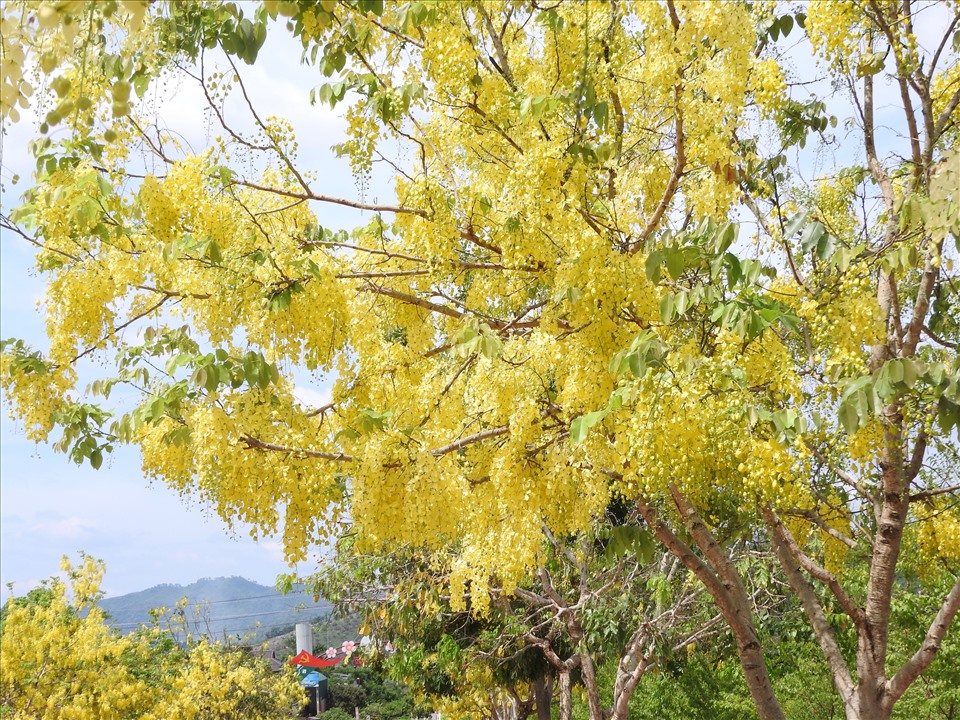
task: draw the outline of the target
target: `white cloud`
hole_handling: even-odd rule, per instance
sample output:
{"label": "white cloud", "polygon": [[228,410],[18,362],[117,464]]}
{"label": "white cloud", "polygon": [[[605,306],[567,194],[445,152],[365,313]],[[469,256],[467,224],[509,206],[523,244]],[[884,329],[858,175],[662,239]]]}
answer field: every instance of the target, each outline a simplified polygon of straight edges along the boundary
{"label": "white cloud", "polygon": [[[90,537],[97,532],[98,523],[92,519],[75,516],[61,516],[51,513],[43,513],[33,525],[33,531],[42,534],[48,538],[57,541],[76,540]],[[45,519],[41,518],[43,515],[50,516]]]}
{"label": "white cloud", "polygon": [[302,405],[312,408],[319,408],[329,403],[332,397],[331,390],[328,386],[318,390],[296,384],[293,390],[293,395]]}

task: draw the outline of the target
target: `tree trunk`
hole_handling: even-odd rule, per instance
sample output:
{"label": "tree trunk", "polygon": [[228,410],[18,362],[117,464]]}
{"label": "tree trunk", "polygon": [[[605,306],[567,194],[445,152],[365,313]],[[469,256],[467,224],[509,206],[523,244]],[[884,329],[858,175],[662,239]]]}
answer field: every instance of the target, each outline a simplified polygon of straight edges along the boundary
{"label": "tree trunk", "polygon": [[538,679],[534,685],[534,694],[537,717],[538,720],[551,720],[551,708],[553,685],[553,679],[549,676],[545,676]]}
{"label": "tree trunk", "polygon": [[559,673],[560,695],[560,715],[559,720],[571,720],[572,716],[572,687],[570,674],[569,670],[564,670]]}
{"label": "tree trunk", "polygon": [[753,621],[751,602],[745,590],[738,571],[694,508],[676,487],[672,485],[671,493],[688,532],[703,554],[702,559],[662,521],[653,508],[642,501],[638,503],[639,510],[659,541],[690,570],[696,575],[710,594],[734,635],[745,680],[757,711],[762,720],[787,720],[775,695],[766,667],[764,656]]}

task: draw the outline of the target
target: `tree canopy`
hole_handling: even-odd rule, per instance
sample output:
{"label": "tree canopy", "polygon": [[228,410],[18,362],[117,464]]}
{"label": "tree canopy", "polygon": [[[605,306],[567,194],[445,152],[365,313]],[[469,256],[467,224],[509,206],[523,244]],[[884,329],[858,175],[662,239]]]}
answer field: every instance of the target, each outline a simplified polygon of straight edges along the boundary
{"label": "tree canopy", "polygon": [[[33,101],[41,114],[35,187],[3,225],[38,245],[37,266],[47,280],[45,349],[4,340],[1,381],[10,410],[30,435],[97,467],[117,443],[138,445],[146,475],[209,499],[224,519],[282,533],[291,561],[350,521],[367,552],[400,544],[455,550],[447,582],[454,604],[485,614],[493,587],[509,592],[522,583],[544,558],[544,537],[583,534],[613,501],[635,504],[646,528],[703,583],[732,631],[755,706],[763,719],[784,716],[765,669],[756,623],[731,548],[742,542],[767,542],[812,626],[848,718],[882,718],[932,660],[960,605],[956,427],[960,417],[960,315],[957,286],[960,68],[956,2],[815,0],[804,6],[769,2],[400,2],[120,3],[5,3],[3,12],[2,111],[8,122]],[[292,33],[321,84],[303,93],[344,112],[349,131],[338,149],[362,179],[377,162],[393,168],[394,202],[320,195],[288,121],[250,103],[243,77],[269,33]],[[202,152],[187,151],[149,109],[148,89],[179,72],[197,81],[220,135]],[[891,603],[904,559],[922,559],[932,581],[911,592],[941,588],[923,642],[894,667],[890,662]],[[293,392],[308,377],[334,381],[330,403],[309,408]],[[324,221],[330,205],[356,209],[357,226],[346,232]],[[244,102],[250,130],[233,125],[222,109],[231,96]],[[842,648],[832,618],[840,613],[855,627],[856,649]]]}

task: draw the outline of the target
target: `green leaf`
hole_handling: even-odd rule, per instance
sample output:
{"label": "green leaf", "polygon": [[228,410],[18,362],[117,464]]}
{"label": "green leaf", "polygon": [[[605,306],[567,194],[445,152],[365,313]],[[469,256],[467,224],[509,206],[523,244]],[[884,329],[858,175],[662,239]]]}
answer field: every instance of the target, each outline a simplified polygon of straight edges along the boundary
{"label": "green leaf", "polygon": [[223,259],[219,245],[216,241],[211,238],[209,241],[207,248],[206,257],[212,262],[218,265],[222,264]]}
{"label": "green leaf", "polygon": [[593,426],[602,421],[604,417],[608,414],[609,410],[605,409],[594,411],[578,417],[573,420],[570,427],[570,435],[572,443],[575,445],[582,443],[585,439],[589,431]]}
{"label": "green leaf", "polygon": [[815,247],[820,239],[826,232],[824,226],[819,222],[814,222],[807,225],[802,232],[800,240],[800,249],[805,254]]}
{"label": "green leaf", "polygon": [[609,111],[608,102],[601,102],[594,105],[592,114],[594,119],[598,127],[601,131],[605,131],[608,125]]}
{"label": "green leaf", "polygon": [[610,529],[608,544],[605,550],[605,556],[608,561],[614,561],[616,558],[634,553],[641,564],[646,564],[652,559],[656,546],[654,539],[651,533],[635,525],[627,525],[625,526],[616,526]]}
{"label": "green leaf", "polygon": [[672,248],[664,251],[668,272],[673,280],[679,279],[685,269],[686,265],[683,253],[680,250]]}
{"label": "green leaf", "polygon": [[351,428],[344,428],[336,433],[334,437],[335,442],[342,438],[346,438],[350,440],[355,440],[359,438],[360,434],[355,430]]}
{"label": "green leaf", "polygon": [[835,246],[833,236],[825,232],[820,238],[817,244],[816,249],[817,257],[821,260],[826,260],[833,254]]}
{"label": "green leaf", "polygon": [[371,408],[364,408],[359,413],[357,417],[357,423],[363,433],[368,434],[376,430],[381,431],[385,429],[387,420],[393,415],[392,409],[387,409],[383,411],[378,411]]}
{"label": "green leaf", "polygon": [[491,333],[483,333],[480,340],[479,348],[480,352],[487,358],[492,360],[498,357],[502,348],[502,343],[499,337]]}
{"label": "green leaf", "polygon": [[736,239],[740,225],[727,221],[719,229],[717,233],[718,242],[717,251],[720,254],[725,253],[730,246]]}
{"label": "green leaf", "polygon": [[288,287],[278,292],[274,292],[269,298],[268,303],[268,308],[270,312],[280,312],[289,308],[291,301],[292,293],[291,288]]}
{"label": "green leaf", "polygon": [[849,403],[845,402],[840,405],[838,413],[840,421],[845,430],[848,435],[852,435],[859,429],[860,423],[860,418],[855,408]]}
{"label": "green leaf", "polygon": [[255,352],[249,352],[245,354],[242,362],[244,375],[246,380],[249,385],[253,386],[258,383],[260,374],[260,359]]}
{"label": "green leaf", "polygon": [[206,387],[208,379],[208,370],[204,367],[197,367],[191,377],[191,381],[201,387]]}
{"label": "green leaf", "polygon": [[672,293],[666,293],[660,301],[660,312],[662,321],[666,324],[669,324],[673,321],[675,313],[675,300]]}
{"label": "green leaf", "polygon": [[787,37],[790,33],[793,27],[794,21],[792,17],[788,15],[786,15],[779,18],[778,23],[780,27],[782,33],[784,37]]}
{"label": "green leaf", "polygon": [[142,72],[137,72],[131,79],[134,90],[139,98],[143,98],[149,86],[150,78],[148,75]]}
{"label": "green leaf", "polygon": [[664,254],[662,250],[655,250],[648,255],[645,262],[645,271],[648,278],[651,282],[655,284],[659,282],[661,273],[661,268],[664,258]]}
{"label": "green leaf", "polygon": [[807,221],[810,213],[807,209],[793,218],[786,226],[784,230],[784,240],[788,240],[794,236],[798,230],[802,228]]}
{"label": "green leaf", "polygon": [[917,362],[910,358],[902,358],[899,362],[902,367],[903,382],[908,389],[912,390],[921,374]]}
{"label": "green leaf", "polygon": [[625,360],[627,352],[622,350],[614,354],[608,366],[608,369],[611,374],[618,375],[622,372],[622,368],[625,363]]}
{"label": "green leaf", "polygon": [[939,400],[937,410],[937,421],[944,433],[949,436],[952,431],[960,422],[960,405],[957,404],[942,396]]}

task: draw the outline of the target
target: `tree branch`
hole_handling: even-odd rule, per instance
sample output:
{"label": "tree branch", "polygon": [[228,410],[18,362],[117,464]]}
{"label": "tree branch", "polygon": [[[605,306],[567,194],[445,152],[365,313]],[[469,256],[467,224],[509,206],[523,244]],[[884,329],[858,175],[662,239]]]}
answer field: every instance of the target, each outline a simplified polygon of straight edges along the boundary
{"label": "tree branch", "polygon": [[309,200],[339,205],[356,209],[378,212],[387,212],[397,214],[412,214],[426,219],[429,215],[423,210],[407,207],[376,204],[323,195],[318,195],[311,192],[298,192],[277,188],[268,187],[244,180],[235,179],[231,183],[272,194],[303,200]]}
{"label": "tree branch", "polygon": [[921,673],[928,667],[935,657],[948,630],[960,607],[960,578],[958,578],[947,595],[939,611],[930,626],[920,647],[912,657],[905,662],[892,679],[886,682],[886,703],[892,706],[895,701],[900,698]]}
{"label": "tree branch", "polygon": [[805,518],[816,525],[821,530],[852,549],[856,548],[858,542],[828,525],[818,513],[814,510],[791,509],[783,512],[786,515]]}
{"label": "tree branch", "polygon": [[769,527],[793,558],[809,575],[827,585],[838,601],[846,614],[850,616],[856,627],[862,628],[865,620],[863,611],[846,592],[835,576],[824,568],[816,564],[799,546],[792,534],[769,504],[763,508],[765,518]]}
{"label": "tree branch", "polygon": [[446,445],[430,450],[430,454],[438,457],[461,449],[467,445],[487,439],[504,435],[509,432],[509,425],[502,426],[488,429],[462,438]]}
{"label": "tree branch", "polygon": [[951,493],[960,492],[960,484],[955,484],[948,487],[924,490],[911,495],[909,499],[912,502],[921,501],[938,496]]}
{"label": "tree branch", "polygon": [[789,532],[770,507],[766,505],[762,510],[773,540],[774,548],[791,587],[797,595],[808,618],[829,667],[835,683],[845,704],[854,700],[854,685],[852,677],[836,641],[834,633],[812,586],[802,575],[793,553],[788,546],[796,544]]}
{"label": "tree branch", "polygon": [[239,439],[250,449],[254,449],[286,453],[290,455],[336,461],[351,462],[355,460],[354,456],[349,455],[342,453],[334,453],[295,448],[266,442],[249,435],[244,435]]}
{"label": "tree branch", "polygon": [[[422,298],[368,282],[363,289],[368,292],[392,298],[396,300],[417,306],[436,313],[455,318],[463,318],[467,313]],[[520,329],[538,328],[541,322],[537,319],[527,321],[490,319],[480,316],[493,330]]]}

